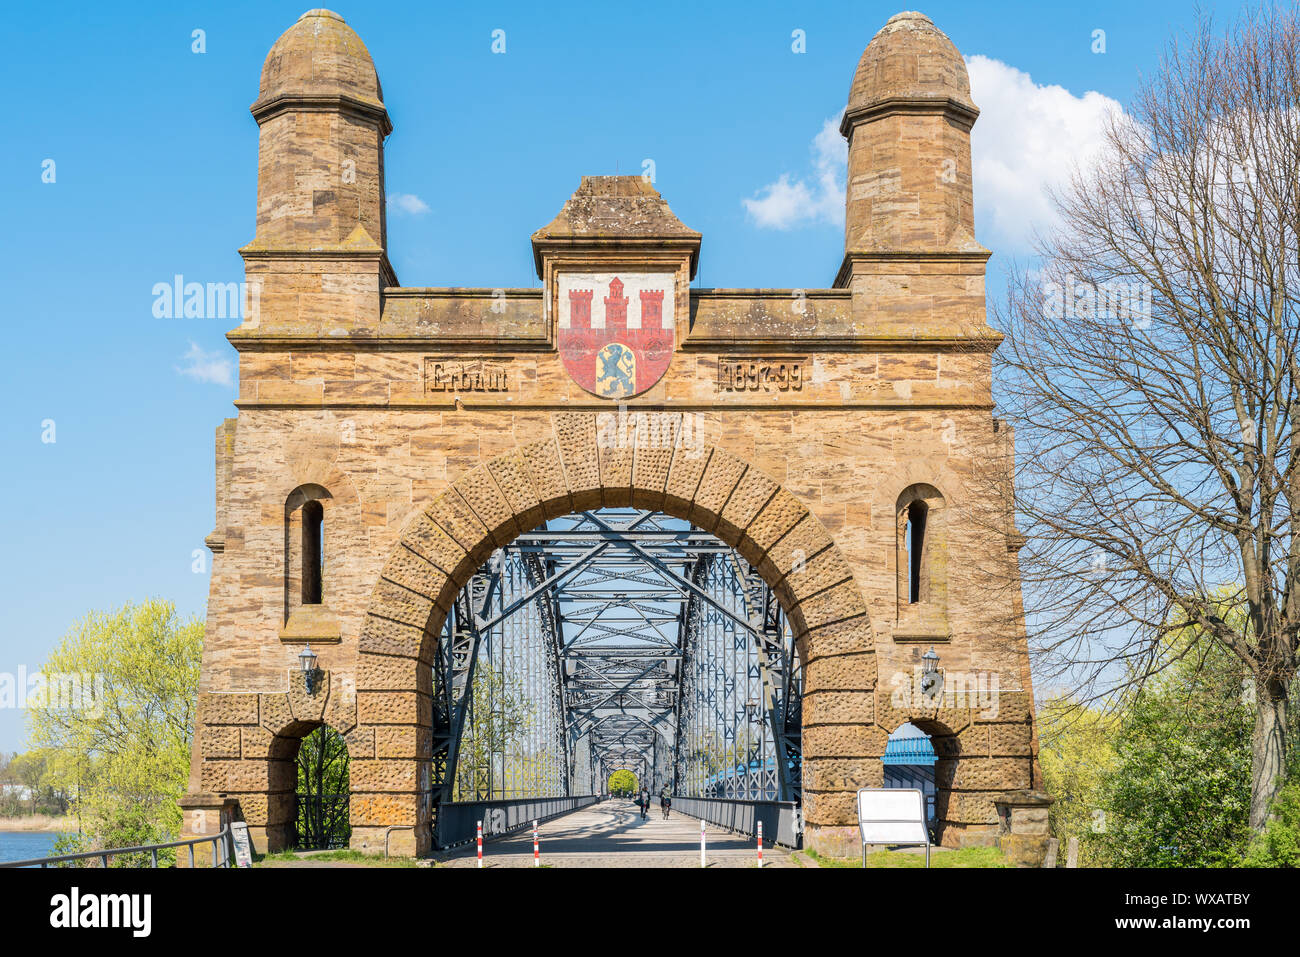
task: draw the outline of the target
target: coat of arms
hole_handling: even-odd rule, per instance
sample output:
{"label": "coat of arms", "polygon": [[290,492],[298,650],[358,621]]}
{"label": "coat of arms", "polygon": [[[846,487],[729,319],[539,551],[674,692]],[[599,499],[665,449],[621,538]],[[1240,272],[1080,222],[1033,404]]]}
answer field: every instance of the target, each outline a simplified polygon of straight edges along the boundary
{"label": "coat of arms", "polygon": [[671,361],[674,345],[674,273],[622,273],[618,274],[562,274],[558,277],[559,311],[557,346],[566,370],[583,389],[598,396],[619,399],[637,395],[651,388],[663,375]]}

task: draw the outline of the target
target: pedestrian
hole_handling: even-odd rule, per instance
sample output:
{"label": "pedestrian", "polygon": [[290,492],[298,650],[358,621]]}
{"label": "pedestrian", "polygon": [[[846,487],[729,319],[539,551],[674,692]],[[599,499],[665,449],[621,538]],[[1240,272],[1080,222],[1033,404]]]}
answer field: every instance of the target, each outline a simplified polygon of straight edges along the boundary
{"label": "pedestrian", "polygon": [[641,813],[641,817],[644,821],[648,816],[648,811],[650,800],[649,790],[643,785],[639,795],[639,801]]}

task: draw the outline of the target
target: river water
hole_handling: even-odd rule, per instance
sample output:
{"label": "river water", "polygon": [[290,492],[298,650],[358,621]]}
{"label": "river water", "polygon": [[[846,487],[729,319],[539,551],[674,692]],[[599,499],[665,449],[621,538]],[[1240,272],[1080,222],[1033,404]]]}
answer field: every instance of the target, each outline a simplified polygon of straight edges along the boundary
{"label": "river water", "polygon": [[53,846],[60,836],[58,832],[26,831],[0,831],[0,861],[12,861],[47,856],[52,853]]}

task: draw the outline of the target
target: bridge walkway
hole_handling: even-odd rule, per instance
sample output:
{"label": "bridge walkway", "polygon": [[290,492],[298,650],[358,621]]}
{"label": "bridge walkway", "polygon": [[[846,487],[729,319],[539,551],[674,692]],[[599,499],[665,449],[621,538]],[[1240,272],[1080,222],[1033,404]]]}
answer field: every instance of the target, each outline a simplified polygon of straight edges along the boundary
{"label": "bridge walkway", "polygon": [[[644,822],[632,800],[609,800],[540,824],[541,863],[547,867],[619,867],[650,868],[699,866],[699,821],[675,811],[664,821],[656,800]],[[755,839],[706,825],[706,857],[709,867],[756,867],[757,856]],[[533,867],[532,827],[484,844],[484,867]],[[476,847],[472,844],[436,857],[439,867],[476,867]],[[798,867],[787,850],[764,844],[764,867]]]}

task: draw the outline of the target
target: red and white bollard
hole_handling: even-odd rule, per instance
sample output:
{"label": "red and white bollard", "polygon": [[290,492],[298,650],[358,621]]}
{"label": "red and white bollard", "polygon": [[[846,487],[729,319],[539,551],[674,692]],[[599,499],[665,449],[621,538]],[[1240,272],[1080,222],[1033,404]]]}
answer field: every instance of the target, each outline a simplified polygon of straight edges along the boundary
{"label": "red and white bollard", "polygon": [[534,862],[534,867],[540,867],[540,853],[539,840],[538,823],[535,819],[533,822],[533,840]]}
{"label": "red and white bollard", "polygon": [[483,845],[482,822],[481,820],[477,822],[477,867],[482,869],[483,863]]}
{"label": "red and white bollard", "polygon": [[700,864],[701,868],[707,867],[706,860],[706,839],[705,822],[701,819],[700,826]]}
{"label": "red and white bollard", "polygon": [[761,821],[757,821],[757,845],[758,865],[759,869],[763,867],[763,825]]}

